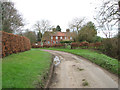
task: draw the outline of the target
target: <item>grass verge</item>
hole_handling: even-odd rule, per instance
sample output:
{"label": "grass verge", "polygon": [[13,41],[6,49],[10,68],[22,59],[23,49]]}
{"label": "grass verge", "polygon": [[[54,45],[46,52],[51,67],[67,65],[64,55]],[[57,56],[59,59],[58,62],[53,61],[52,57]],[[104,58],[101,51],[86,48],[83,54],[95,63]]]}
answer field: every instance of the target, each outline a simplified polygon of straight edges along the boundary
{"label": "grass verge", "polygon": [[2,88],[35,88],[39,86],[40,87],[44,87],[44,83],[42,82],[43,78],[47,78],[46,73],[48,73],[50,67],[51,61],[52,56],[47,52],[42,51],[38,50],[32,50],[28,51],[16,54],[13,54],[4,58],[3,57],[2,64]]}
{"label": "grass verge", "polygon": [[93,51],[88,49],[66,49],[52,48],[45,48],[51,50],[55,50],[67,52],[77,55],[81,56],[85,58],[98,65],[113,73],[117,75],[120,75],[120,70],[119,72],[120,69],[117,68],[120,68],[120,67],[117,67],[120,65],[120,61],[119,63],[117,59],[114,59],[104,54],[96,52],[97,51]]}

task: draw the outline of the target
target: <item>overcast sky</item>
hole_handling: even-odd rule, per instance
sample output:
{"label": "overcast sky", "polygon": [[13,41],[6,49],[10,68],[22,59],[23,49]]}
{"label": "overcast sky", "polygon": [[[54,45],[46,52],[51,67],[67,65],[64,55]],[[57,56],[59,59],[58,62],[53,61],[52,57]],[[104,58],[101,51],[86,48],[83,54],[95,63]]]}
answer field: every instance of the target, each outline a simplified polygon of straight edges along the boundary
{"label": "overcast sky", "polygon": [[16,7],[21,15],[23,15],[23,19],[24,18],[27,25],[24,27],[32,30],[33,26],[34,25],[36,21],[38,21],[42,19],[45,19],[50,21],[51,25],[54,25],[56,27],[57,25],[61,25],[60,26],[62,30],[62,31],[66,31],[66,30],[68,27],[69,22],[71,22],[73,18],[77,17],[81,18],[84,17],[88,18],[85,20],[89,21],[93,21],[94,20],[93,17],[94,16],[96,15],[95,8],[95,7],[99,7],[102,3],[102,0],[10,0],[13,1],[15,3],[15,7]]}

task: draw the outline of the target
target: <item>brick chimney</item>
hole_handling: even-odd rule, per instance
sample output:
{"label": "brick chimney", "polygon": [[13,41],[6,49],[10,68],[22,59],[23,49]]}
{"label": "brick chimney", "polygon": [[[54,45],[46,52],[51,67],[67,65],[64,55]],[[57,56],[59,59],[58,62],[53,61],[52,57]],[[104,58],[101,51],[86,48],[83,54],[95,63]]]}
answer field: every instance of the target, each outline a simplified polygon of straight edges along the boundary
{"label": "brick chimney", "polygon": [[66,32],[70,32],[70,29],[66,29]]}

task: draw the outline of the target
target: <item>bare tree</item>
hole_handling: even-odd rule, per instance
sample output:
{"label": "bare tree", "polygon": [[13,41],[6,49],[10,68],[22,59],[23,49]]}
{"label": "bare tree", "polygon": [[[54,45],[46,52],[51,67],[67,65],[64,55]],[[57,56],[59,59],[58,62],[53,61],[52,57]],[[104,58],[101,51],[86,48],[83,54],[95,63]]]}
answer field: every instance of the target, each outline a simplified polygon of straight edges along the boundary
{"label": "bare tree", "polygon": [[16,33],[21,30],[22,27],[24,26],[22,17],[21,16],[16,9],[15,10],[14,3],[12,2],[1,2],[0,5],[1,3],[2,15],[2,30],[6,32],[12,33]]}
{"label": "bare tree", "polygon": [[85,18],[74,18],[70,24],[69,23],[69,28],[73,30],[73,32],[77,31],[77,34],[83,25]]}
{"label": "bare tree", "polygon": [[[35,25],[34,23],[34,28],[37,32],[38,33],[37,36],[37,40],[40,41],[44,41],[42,39],[44,38],[42,37],[43,35],[46,31],[50,31],[52,28],[51,24],[50,26],[50,21],[46,20],[40,20],[42,21],[37,21]],[[41,43],[42,45],[42,42]]]}
{"label": "bare tree", "polygon": [[35,32],[36,31],[31,31],[28,29],[25,30],[27,31],[23,33],[23,37],[24,36],[30,39],[31,44],[34,44],[37,40],[37,36]]}
{"label": "bare tree", "polygon": [[50,22],[47,20],[40,20],[42,21],[37,21],[35,25],[34,26],[36,31],[38,31],[42,33],[43,34],[46,32],[44,31],[49,31],[51,28]]}
{"label": "bare tree", "polygon": [[118,1],[116,0],[107,0],[103,2],[102,6],[101,6],[99,11],[95,18],[94,19],[96,20],[98,24],[98,27],[101,31],[102,29],[102,31],[106,37],[106,38],[110,38],[112,36],[113,32],[111,31],[115,30],[116,25],[117,26],[119,19],[118,15],[119,17],[120,15],[118,11]]}

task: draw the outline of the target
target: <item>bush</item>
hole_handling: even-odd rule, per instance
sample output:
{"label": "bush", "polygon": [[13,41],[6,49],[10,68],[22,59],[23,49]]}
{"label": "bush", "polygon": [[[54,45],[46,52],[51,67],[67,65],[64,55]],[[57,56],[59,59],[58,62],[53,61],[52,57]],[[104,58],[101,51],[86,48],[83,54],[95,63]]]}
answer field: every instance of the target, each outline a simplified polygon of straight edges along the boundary
{"label": "bush", "polygon": [[88,42],[81,42],[79,46],[81,47],[85,46],[83,47],[88,48],[89,44]]}
{"label": "bush", "polygon": [[102,52],[108,55],[117,59],[119,59],[118,56],[119,56],[118,49],[119,51],[118,44],[118,38],[107,38],[109,39],[104,39],[102,43],[103,44],[103,48],[101,50]]}
{"label": "bush", "polygon": [[49,48],[51,46],[49,45],[45,44],[44,43],[43,48]]}
{"label": "bush", "polygon": [[5,33],[7,32],[0,31],[0,32],[2,36],[2,57],[4,57],[13,53],[23,52],[24,51],[30,50],[31,46],[30,44],[30,40],[27,38],[22,36],[16,35],[9,33]]}
{"label": "bush", "polygon": [[60,41],[60,43],[72,43],[74,41]]}
{"label": "bush", "polygon": [[55,44],[50,47],[58,47],[56,48],[60,47],[58,48],[62,47],[65,47],[65,44]]}
{"label": "bush", "polygon": [[73,43],[71,43],[71,49],[75,49],[75,48],[79,47],[79,44],[75,42]]}
{"label": "bush", "polygon": [[93,42],[102,42],[102,38],[100,36],[96,36],[93,38]]}

